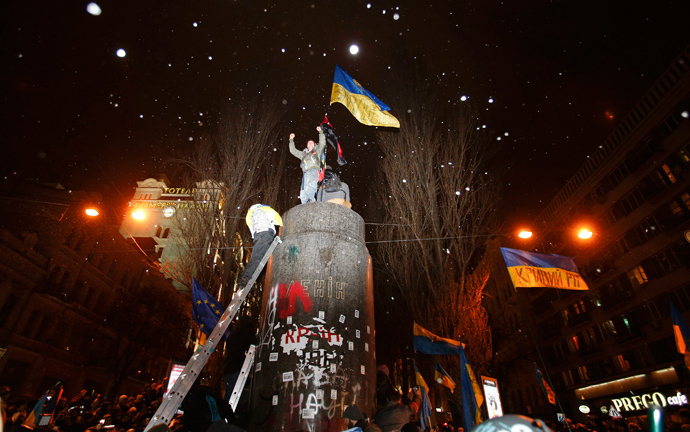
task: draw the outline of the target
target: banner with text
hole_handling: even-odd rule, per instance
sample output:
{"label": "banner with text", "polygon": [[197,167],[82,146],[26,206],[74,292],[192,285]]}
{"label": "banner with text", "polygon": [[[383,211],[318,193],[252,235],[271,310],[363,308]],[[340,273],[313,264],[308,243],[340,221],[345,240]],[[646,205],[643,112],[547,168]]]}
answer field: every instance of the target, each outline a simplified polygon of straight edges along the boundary
{"label": "banner with text", "polygon": [[537,287],[546,287],[575,290],[585,290],[589,289],[582,277],[579,273],[573,258],[550,254],[542,254],[507,248],[501,248],[511,279],[515,288]]}

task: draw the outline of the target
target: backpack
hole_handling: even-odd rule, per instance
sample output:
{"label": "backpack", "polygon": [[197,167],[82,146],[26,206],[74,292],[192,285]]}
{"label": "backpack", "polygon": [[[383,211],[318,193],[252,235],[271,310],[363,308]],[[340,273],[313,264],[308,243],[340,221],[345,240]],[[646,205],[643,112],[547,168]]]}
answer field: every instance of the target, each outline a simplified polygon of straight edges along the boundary
{"label": "backpack", "polygon": [[337,192],[341,190],[341,183],[339,178],[337,174],[329,170],[328,169],[325,173],[323,182],[325,191],[330,193]]}

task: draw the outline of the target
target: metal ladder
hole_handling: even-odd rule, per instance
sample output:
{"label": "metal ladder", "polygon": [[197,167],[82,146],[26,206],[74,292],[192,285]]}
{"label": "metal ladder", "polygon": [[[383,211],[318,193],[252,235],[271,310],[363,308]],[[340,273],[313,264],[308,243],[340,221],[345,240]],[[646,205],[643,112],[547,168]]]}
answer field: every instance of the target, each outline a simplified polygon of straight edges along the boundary
{"label": "metal ladder", "polygon": [[229,404],[234,412],[238,404],[241,394],[243,390],[248,377],[249,372],[254,361],[256,349],[256,345],[251,345],[246,353],[245,360],[230,398],[229,399]]}
{"label": "metal ladder", "polygon": [[[148,432],[152,428],[160,424],[169,424],[177,411],[188,392],[198,377],[210,356],[215,350],[216,345],[229,326],[232,320],[236,315],[241,305],[245,300],[251,288],[265,266],[277,245],[282,242],[279,236],[276,236],[248,283],[234,295],[232,300],[224,312],[204,345],[199,346],[188,362],[180,375],[149,422],[144,432]],[[245,372],[242,386],[247,378]]]}

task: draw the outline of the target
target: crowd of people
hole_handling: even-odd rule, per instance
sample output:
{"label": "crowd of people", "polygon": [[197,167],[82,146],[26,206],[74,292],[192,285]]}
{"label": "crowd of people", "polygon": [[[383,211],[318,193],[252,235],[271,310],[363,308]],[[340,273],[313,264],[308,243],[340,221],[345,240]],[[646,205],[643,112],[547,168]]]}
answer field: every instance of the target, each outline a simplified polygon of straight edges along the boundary
{"label": "crowd of people", "polygon": [[[122,395],[112,402],[105,399],[102,395],[84,390],[72,398],[60,397],[55,406],[52,421],[48,426],[34,428],[33,430],[75,432],[142,432],[157,409],[163,397],[164,387],[162,383],[147,384],[137,395]],[[403,399],[398,391],[393,388],[386,376],[379,371],[377,375],[377,410],[370,418],[364,414],[354,404],[343,412],[350,428],[359,427],[364,432],[422,432],[417,416],[421,401],[419,391],[411,391],[407,398]],[[228,405],[209,386],[194,384],[180,408],[185,414],[176,417],[166,430],[178,432],[235,431],[244,430],[233,425],[235,417]],[[653,429],[646,415],[626,419],[604,416],[590,416],[585,423],[538,421],[521,416],[509,415],[494,420],[531,422],[534,432],[640,432]],[[2,432],[32,430],[24,425],[40,397],[13,394],[9,387],[0,387],[0,404],[2,408]],[[677,411],[667,412],[664,417],[663,429],[668,432],[690,432],[690,410],[683,408]],[[464,432],[462,428],[446,423],[426,429],[434,432]],[[472,432],[483,432],[482,427],[477,427]],[[492,421],[482,423],[488,428]],[[55,393],[48,392],[55,398]],[[218,428],[219,423],[225,427]]]}
{"label": "crowd of people", "polygon": [[[108,401],[100,394],[81,390],[79,394],[71,398],[60,397],[54,406],[52,422],[43,429],[73,432],[83,432],[89,430],[97,430],[121,432],[142,430],[148,424],[148,420],[158,407],[162,398],[164,389],[162,384],[153,383],[145,386],[139,394],[130,396],[123,394],[114,402]],[[13,394],[9,387],[3,387],[0,396],[2,403],[4,432],[31,430],[23,425],[41,398],[29,395]],[[59,393],[51,390],[47,397],[59,397]],[[50,405],[48,400],[46,406]]]}

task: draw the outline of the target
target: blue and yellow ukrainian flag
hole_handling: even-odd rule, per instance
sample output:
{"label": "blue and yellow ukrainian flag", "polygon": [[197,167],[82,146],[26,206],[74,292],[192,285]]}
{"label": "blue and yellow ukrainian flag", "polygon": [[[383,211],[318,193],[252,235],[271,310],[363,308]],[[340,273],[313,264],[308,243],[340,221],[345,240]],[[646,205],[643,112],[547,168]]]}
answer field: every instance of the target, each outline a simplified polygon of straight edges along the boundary
{"label": "blue and yellow ukrainian flag", "polygon": [[535,374],[538,382],[544,394],[552,405],[556,405],[557,403],[555,393],[546,381],[540,371],[536,363],[535,364]]}
{"label": "blue and yellow ukrainian flag", "polygon": [[475,419],[476,424],[480,424],[483,420],[481,405],[483,404],[484,400],[483,392],[469,363],[466,363],[467,372],[471,381],[472,387],[476,402]]}
{"label": "blue and yellow ukrainian flag", "polygon": [[532,287],[546,287],[575,290],[585,290],[589,289],[579,272],[573,258],[558,255],[533,253],[521,250],[506,248],[501,249],[511,279],[515,288]]}
{"label": "blue and yellow ukrainian flag", "polygon": [[338,102],[344,105],[352,114],[357,120],[366,125],[374,126],[395,127],[399,128],[400,124],[398,120],[388,112],[390,108],[373,94],[364,88],[338,66],[336,65],[330,103],[331,104]]}
{"label": "blue and yellow ukrainian flag", "polygon": [[438,362],[436,362],[435,373],[435,378],[438,383],[447,387],[453,392],[456,386],[455,382],[441,366]]}
{"label": "blue and yellow ukrainian flag", "polygon": [[470,375],[471,368],[469,368],[469,364],[461,345],[460,349],[461,373],[461,391],[463,411],[463,421],[465,431],[471,431],[481,419],[477,402],[477,398],[473,388],[472,379]]}
{"label": "blue and yellow ukrainian flag", "polygon": [[690,328],[673,302],[670,302],[670,306],[672,322],[677,351],[685,356],[685,364],[690,370],[690,349],[689,351],[690,345],[688,341],[690,341]]}
{"label": "blue and yellow ukrainian flag", "polygon": [[440,337],[430,332],[419,325],[415,321],[413,330],[414,334],[414,350],[425,354],[438,355],[460,355],[460,342],[455,340]]}
{"label": "blue and yellow ukrainian flag", "polygon": [[428,386],[418,370],[416,366],[416,363],[413,359],[413,363],[415,374],[416,384],[420,387],[422,395],[422,403],[419,409],[418,414],[420,425],[423,429],[430,425],[431,408],[430,401],[428,396],[429,392]]}
{"label": "blue and yellow ukrainian flag", "polygon": [[44,405],[45,405],[47,401],[48,391],[46,391],[36,404],[25,420],[24,419],[23,425],[28,427],[28,428],[32,429],[38,426],[44,409]]}

